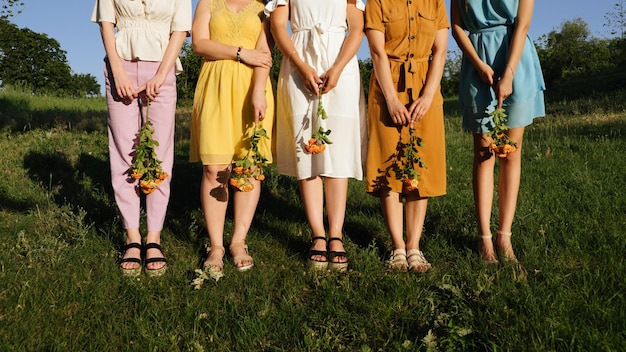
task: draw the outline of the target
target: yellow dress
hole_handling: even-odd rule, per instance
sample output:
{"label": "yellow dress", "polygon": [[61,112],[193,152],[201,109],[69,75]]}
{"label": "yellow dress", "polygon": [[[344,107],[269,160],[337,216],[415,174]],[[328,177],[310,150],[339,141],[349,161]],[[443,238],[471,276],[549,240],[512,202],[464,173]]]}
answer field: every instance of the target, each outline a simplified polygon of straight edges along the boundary
{"label": "yellow dress", "polygon": [[[205,60],[202,65],[196,88],[193,108],[190,147],[190,162],[200,162],[204,165],[218,165],[229,164],[244,157],[250,145],[249,137],[254,132],[254,120],[251,95],[253,68],[235,60]],[[262,29],[263,3],[253,0],[242,10],[236,13],[227,8],[224,0],[213,0],[211,4],[210,34],[212,39],[225,44],[251,49],[255,48]],[[271,138],[274,119],[274,100],[271,82],[269,77],[266,84],[267,111],[261,126],[267,131],[267,135]],[[272,163],[271,139],[262,139],[259,144],[259,152]]]}

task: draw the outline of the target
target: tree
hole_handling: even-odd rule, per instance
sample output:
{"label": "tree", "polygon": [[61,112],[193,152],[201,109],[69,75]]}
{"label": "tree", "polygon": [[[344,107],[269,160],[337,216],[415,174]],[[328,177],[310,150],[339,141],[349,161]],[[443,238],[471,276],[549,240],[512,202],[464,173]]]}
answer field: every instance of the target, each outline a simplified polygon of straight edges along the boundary
{"label": "tree", "polygon": [[[14,16],[15,14],[13,10],[20,7],[24,5],[24,3],[20,0],[0,0],[0,20],[5,20],[9,18]],[[21,13],[21,10],[17,9],[17,14]]]}
{"label": "tree", "polygon": [[538,51],[545,79],[548,84],[561,79],[579,77],[599,73],[615,67],[609,48],[609,41],[591,37],[587,23],[580,18],[561,23],[560,31],[554,30],[539,38]]}
{"label": "tree", "polygon": [[604,17],[608,21],[603,25],[610,28],[610,34],[614,36],[616,35],[622,40],[626,39],[626,0],[620,0],[614,4],[614,12],[606,13]]}
{"label": "tree", "polygon": [[21,30],[7,20],[0,20],[0,80],[3,85],[17,85],[30,88],[35,93],[43,93],[59,95],[81,96],[88,95],[99,95],[100,87],[93,75],[74,75],[68,65],[65,51],[61,49],[59,42],[43,34],[38,34],[26,28]]}

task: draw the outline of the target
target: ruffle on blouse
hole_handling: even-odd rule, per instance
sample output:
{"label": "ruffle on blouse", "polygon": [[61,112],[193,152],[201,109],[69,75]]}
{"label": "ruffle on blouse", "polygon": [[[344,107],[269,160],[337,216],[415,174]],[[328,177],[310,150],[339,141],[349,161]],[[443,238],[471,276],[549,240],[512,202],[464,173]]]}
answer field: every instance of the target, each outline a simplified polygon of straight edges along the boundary
{"label": "ruffle on blouse", "polygon": [[[271,12],[273,12],[276,8],[280,6],[284,6],[288,5],[288,1],[286,0],[271,0],[266,4],[264,12],[266,16],[270,16]],[[356,6],[358,10],[364,11],[365,9],[365,3],[361,0],[356,0]]]}

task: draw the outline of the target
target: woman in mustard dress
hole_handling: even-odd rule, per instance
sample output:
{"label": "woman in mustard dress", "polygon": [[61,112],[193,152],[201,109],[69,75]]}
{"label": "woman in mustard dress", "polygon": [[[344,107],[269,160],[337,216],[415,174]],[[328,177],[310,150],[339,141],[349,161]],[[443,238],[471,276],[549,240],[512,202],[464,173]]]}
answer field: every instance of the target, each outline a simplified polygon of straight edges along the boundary
{"label": "woman in mustard dress", "polygon": [[[366,22],[365,27],[374,68],[370,84],[368,114],[368,126],[370,133],[366,173],[367,179],[367,192],[380,198],[382,212],[392,239],[393,249],[387,266],[391,270],[425,272],[431,267],[419,247],[429,197],[446,194],[445,141],[443,118],[443,99],[440,88],[446,55],[449,25],[444,0],[431,0],[400,2],[384,0],[367,0],[366,5]],[[415,170],[419,175],[418,182],[405,183],[399,175],[398,168],[407,162],[404,145],[411,142],[411,129],[414,137],[422,138],[422,145],[416,147],[423,164],[415,163]],[[406,243],[403,237],[406,225]]]}
{"label": "woman in mustard dress", "polygon": [[[271,64],[271,55],[267,39],[263,12],[265,7],[260,0],[200,0],[196,8],[192,30],[192,42],[194,51],[205,59],[200,72],[196,89],[192,117],[190,161],[203,163],[203,172],[201,184],[201,201],[211,245],[204,267],[213,274],[222,272],[224,251],[223,231],[229,196],[228,186],[233,163],[246,157],[250,144],[250,136],[255,132],[255,126],[261,126],[266,130],[268,138],[263,138],[259,141],[258,148],[261,155],[271,162],[271,138],[274,116],[274,103],[269,71]],[[251,177],[247,179],[253,187],[251,191],[234,190],[234,226],[230,249],[234,264],[239,271],[247,270],[253,266],[253,259],[248,253],[246,239],[260,196],[260,181]]]}

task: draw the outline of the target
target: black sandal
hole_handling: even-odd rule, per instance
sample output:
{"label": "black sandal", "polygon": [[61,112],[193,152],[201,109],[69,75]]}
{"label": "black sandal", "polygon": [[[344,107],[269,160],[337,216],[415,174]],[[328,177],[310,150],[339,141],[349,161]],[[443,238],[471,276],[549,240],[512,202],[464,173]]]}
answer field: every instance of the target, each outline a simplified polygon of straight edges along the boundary
{"label": "black sandal", "polygon": [[[309,249],[308,253],[308,257],[307,259],[309,263],[310,268],[316,270],[322,270],[326,269],[327,265],[328,265],[327,252],[326,250],[317,250]],[[311,239],[311,247],[316,240],[324,240],[326,243],[326,238],[323,236],[316,236]],[[315,256],[323,256],[325,260],[318,260],[311,258]]]}
{"label": "black sandal", "polygon": [[[145,259],[145,263],[146,267],[145,269],[148,276],[152,277],[156,277],[161,276],[165,273],[167,268],[167,264],[163,265],[163,266],[156,269],[151,269],[147,268],[147,264],[161,262],[166,263],[166,259],[163,257],[157,257],[153,258]],[[144,247],[146,254],[149,249],[157,249],[162,252],[160,244],[154,243],[147,243]]]}
{"label": "black sandal", "polygon": [[[123,253],[119,265],[120,270],[124,276],[133,277],[138,277],[141,273],[141,258],[134,257],[130,257],[124,258],[124,256],[129,249],[139,249],[141,257],[142,245],[139,243],[134,242],[132,243],[125,244],[122,248]],[[121,266],[124,263],[136,263],[140,265],[135,268],[125,268]]]}
{"label": "black sandal", "polygon": [[[348,266],[348,262],[347,253],[344,251],[332,251],[328,250],[328,264],[330,268],[339,272],[345,272]],[[340,241],[343,246],[343,241],[341,238],[333,237],[328,240],[329,243],[333,241]],[[344,258],[347,260],[344,262],[335,262],[334,258]]]}

